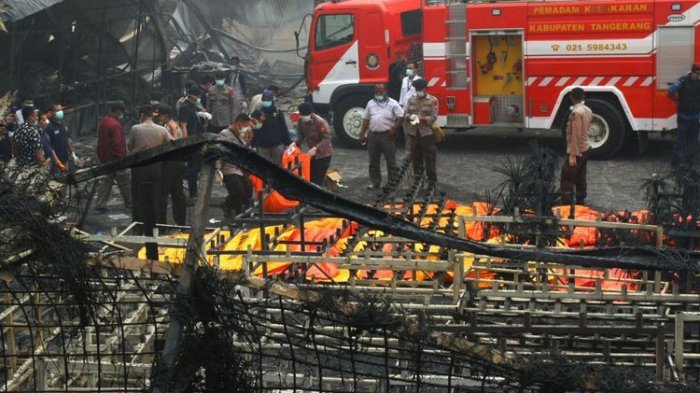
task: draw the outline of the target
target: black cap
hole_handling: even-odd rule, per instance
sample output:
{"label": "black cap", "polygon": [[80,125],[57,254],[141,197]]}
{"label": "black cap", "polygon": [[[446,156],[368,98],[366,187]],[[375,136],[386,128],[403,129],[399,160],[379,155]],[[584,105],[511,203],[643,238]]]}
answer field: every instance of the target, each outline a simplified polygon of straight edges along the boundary
{"label": "black cap", "polygon": [[263,116],[264,116],[264,114],[261,110],[257,109],[250,114],[250,118],[253,119],[257,119]]}
{"label": "black cap", "polygon": [[191,88],[187,90],[187,94],[192,96],[199,97],[202,95],[202,89],[198,87],[191,87]]}
{"label": "black cap", "polygon": [[314,109],[312,104],[308,102],[304,102],[298,106],[299,113],[304,116],[308,116],[312,113]]}
{"label": "black cap", "polygon": [[417,79],[412,82],[413,87],[417,89],[424,89],[427,87],[428,83],[425,79],[421,78]]}

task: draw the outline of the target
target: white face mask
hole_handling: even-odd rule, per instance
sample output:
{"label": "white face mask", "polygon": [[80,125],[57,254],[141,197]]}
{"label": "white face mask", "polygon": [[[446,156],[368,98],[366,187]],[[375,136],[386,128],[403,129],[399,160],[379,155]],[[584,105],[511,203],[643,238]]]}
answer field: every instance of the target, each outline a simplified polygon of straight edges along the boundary
{"label": "white face mask", "polygon": [[304,122],[311,122],[312,118],[311,119],[311,115],[305,115],[307,116],[301,115],[303,116],[300,116],[301,121]]}
{"label": "white face mask", "polygon": [[416,96],[420,98],[425,98],[426,96],[426,92],[424,91],[418,91],[417,93],[416,91]]}
{"label": "white face mask", "polygon": [[240,135],[244,135],[248,133],[251,129],[251,127],[249,126],[245,127],[243,127],[239,129],[239,133]]}

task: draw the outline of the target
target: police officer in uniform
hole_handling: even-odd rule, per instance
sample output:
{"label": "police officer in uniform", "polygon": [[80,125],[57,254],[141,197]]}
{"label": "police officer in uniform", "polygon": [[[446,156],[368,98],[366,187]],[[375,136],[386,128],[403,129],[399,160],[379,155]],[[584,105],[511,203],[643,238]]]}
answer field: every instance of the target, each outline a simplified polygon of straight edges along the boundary
{"label": "police officer in uniform", "polygon": [[[132,212],[133,220],[144,223],[146,235],[156,222],[165,223],[164,211],[160,208],[162,189],[162,165],[160,161],[152,164],[131,168]],[[155,124],[153,120],[154,114],[154,107],[147,105],[140,108],[141,123],[133,126],[130,132],[127,144],[130,155],[170,142],[172,137],[165,127]]]}
{"label": "police officer in uniform", "polygon": [[433,130],[433,123],[437,120],[438,108],[438,99],[426,92],[427,82],[425,79],[417,79],[411,82],[417,93],[407,100],[406,106],[404,126],[404,132],[411,141],[410,154],[415,175],[421,176],[425,168],[429,184],[432,187],[437,186],[436,157],[437,152],[436,139]]}

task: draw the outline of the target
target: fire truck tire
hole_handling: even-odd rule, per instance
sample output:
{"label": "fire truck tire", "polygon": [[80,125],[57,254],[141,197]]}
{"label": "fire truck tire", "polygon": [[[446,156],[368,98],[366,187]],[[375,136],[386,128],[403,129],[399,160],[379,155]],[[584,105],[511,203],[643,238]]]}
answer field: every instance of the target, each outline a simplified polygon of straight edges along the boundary
{"label": "fire truck tire", "polygon": [[593,118],[589,130],[589,143],[591,151],[591,157],[598,159],[606,159],[611,157],[617,153],[624,145],[626,133],[626,125],[622,115],[618,109],[608,101],[599,99],[588,99],[585,104],[593,111]]}
{"label": "fire truck tire", "polygon": [[372,98],[360,95],[351,95],[344,98],[336,105],[333,116],[335,133],[344,146],[358,148],[362,148],[359,140],[360,132],[363,120],[362,116],[367,103]]}

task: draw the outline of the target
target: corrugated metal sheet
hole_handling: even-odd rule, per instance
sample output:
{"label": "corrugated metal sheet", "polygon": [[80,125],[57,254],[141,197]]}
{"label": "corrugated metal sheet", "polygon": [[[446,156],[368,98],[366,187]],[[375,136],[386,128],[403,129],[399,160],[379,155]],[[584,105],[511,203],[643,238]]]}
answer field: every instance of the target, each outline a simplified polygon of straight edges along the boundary
{"label": "corrugated metal sheet", "polygon": [[5,0],[5,2],[9,7],[9,19],[12,21],[20,20],[61,2],[64,0]]}

